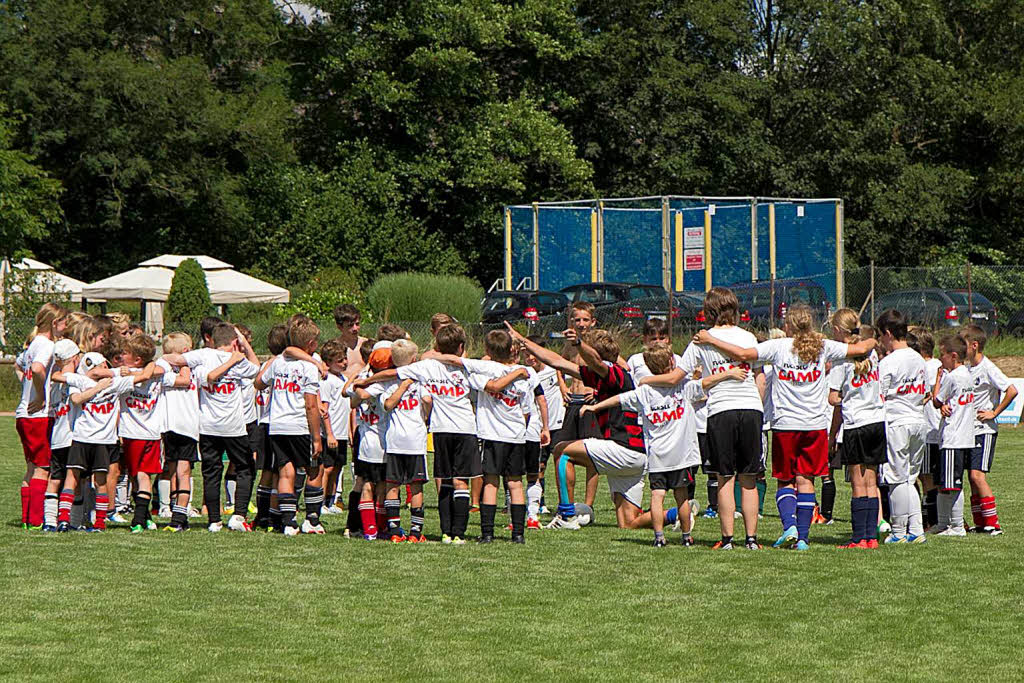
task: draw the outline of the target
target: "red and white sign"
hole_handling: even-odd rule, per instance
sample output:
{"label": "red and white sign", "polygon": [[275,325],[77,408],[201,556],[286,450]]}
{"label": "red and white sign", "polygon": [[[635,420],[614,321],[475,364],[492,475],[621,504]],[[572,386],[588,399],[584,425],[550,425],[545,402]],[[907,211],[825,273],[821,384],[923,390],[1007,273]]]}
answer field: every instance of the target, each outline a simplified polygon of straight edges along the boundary
{"label": "red and white sign", "polygon": [[703,270],[705,267],[704,263],[705,253],[703,249],[684,250],[684,271],[690,271]]}
{"label": "red and white sign", "polygon": [[684,228],[684,242],[683,246],[685,250],[704,249],[704,226],[693,226]]}

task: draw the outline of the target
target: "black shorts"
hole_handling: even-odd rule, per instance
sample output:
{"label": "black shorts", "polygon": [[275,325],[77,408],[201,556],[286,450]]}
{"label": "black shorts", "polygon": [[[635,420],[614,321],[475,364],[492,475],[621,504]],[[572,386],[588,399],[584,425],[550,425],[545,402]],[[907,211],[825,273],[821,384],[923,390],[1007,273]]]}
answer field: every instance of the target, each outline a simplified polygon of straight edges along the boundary
{"label": "black shorts", "polygon": [[482,473],[481,458],[478,439],[473,434],[443,433],[433,433],[434,462],[433,467],[434,477],[438,479],[468,479],[480,477]]}
{"label": "black shorts", "polygon": [[258,446],[255,451],[256,459],[256,467],[260,470],[275,470],[274,455],[270,444],[269,427],[269,423],[258,424],[260,433]]}
{"label": "black shorts", "polygon": [[971,452],[971,456],[967,465],[968,469],[981,471],[986,473],[990,471],[993,463],[997,434],[977,434],[975,437],[975,445]]}
{"label": "black shorts", "polygon": [[525,444],[482,440],[482,468],[485,475],[508,477],[516,478],[524,476],[526,472],[525,463]]}
{"label": "black shorts", "polygon": [[753,410],[728,410],[708,417],[707,426],[707,439],[712,461],[717,465],[717,472],[722,475],[728,477],[738,474],[758,474],[764,471],[762,440],[763,415],[761,411]]}
{"label": "black shorts", "polygon": [[306,469],[312,467],[312,453],[311,438],[309,434],[295,435],[278,435],[270,434],[270,447],[273,453],[275,469],[279,470],[290,462],[296,469]]}
{"label": "black shorts", "polygon": [[385,481],[390,484],[419,484],[424,483],[428,480],[427,475],[426,455],[408,454],[394,454],[386,453],[385,458]]}
{"label": "black shorts", "polygon": [[215,469],[224,467],[223,455],[227,455],[227,462],[233,466],[236,474],[240,471],[255,471],[255,463],[252,453],[249,448],[248,436],[227,436],[200,434],[199,445],[200,458],[203,463],[204,471],[211,467]]}
{"label": "black shorts", "polygon": [[247,438],[250,450],[253,454],[257,453],[262,444],[261,443],[263,437],[262,426],[256,420],[246,425]]}
{"label": "black shorts", "polygon": [[108,447],[108,464],[113,464],[120,463],[122,454],[120,440],[114,444],[109,446]]}
{"label": "black shorts", "polygon": [[190,437],[173,432],[163,432],[164,460],[168,463],[182,461],[193,463],[199,461],[198,445],[198,441]]}
{"label": "black shorts", "polygon": [[694,481],[693,476],[693,468],[680,468],[682,469],[658,472],[650,472],[648,476],[651,490],[661,490],[668,491],[682,488],[686,488]]}
{"label": "black shorts", "polygon": [[921,474],[936,477],[938,473],[938,465],[941,454],[941,449],[939,443],[927,443],[925,449],[921,470]]}
{"label": "black shorts", "polygon": [[347,461],[348,442],[344,440],[338,441],[338,445],[336,449],[331,449],[326,446],[326,438],[320,459],[325,468],[330,468],[343,467]]}
{"label": "black shorts", "polygon": [[713,461],[710,447],[708,444],[707,434],[698,432],[697,436],[700,455],[702,461],[700,467],[702,472],[707,475],[716,475],[718,472],[717,464]]}
{"label": "black shorts", "polygon": [[386,468],[385,463],[371,463],[358,459],[354,460],[354,476],[360,478],[366,483],[377,484],[384,482],[386,479]]}
{"label": "black shorts", "polygon": [[49,478],[54,481],[62,482],[65,478],[70,447],[51,449],[51,457],[49,471]]}
{"label": "black shorts", "polygon": [[887,447],[885,425],[884,421],[850,429],[844,429],[843,436],[842,450],[843,464],[850,465],[876,466],[887,462]]}
{"label": "black shorts", "polygon": [[539,441],[527,441],[525,444],[524,457],[525,461],[525,473],[528,475],[539,475],[540,470],[541,448]]}
{"label": "black shorts", "polygon": [[586,403],[576,402],[570,402],[566,406],[563,425],[559,432],[559,441],[574,441],[589,438],[602,438],[603,434],[598,424],[596,413],[589,412],[581,416],[580,409]]}
{"label": "black shorts", "polygon": [[73,441],[67,456],[66,469],[76,469],[85,474],[93,473],[108,472],[110,464],[110,452],[113,446],[105,444],[92,444]]}
{"label": "black shorts", "polygon": [[972,449],[941,449],[937,465],[935,482],[942,491],[954,491],[963,489],[963,476],[966,462],[970,461]]}

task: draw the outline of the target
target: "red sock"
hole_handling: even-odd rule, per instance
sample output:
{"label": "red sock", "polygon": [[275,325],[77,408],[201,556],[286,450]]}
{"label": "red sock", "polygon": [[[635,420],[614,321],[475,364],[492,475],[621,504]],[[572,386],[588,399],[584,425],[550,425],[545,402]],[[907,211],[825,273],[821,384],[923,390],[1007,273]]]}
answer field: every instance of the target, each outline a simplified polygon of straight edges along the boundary
{"label": "red sock", "polygon": [[22,509],[22,523],[28,523],[29,519],[30,497],[30,489],[29,484],[22,482],[20,490]]}
{"label": "red sock", "polygon": [[377,534],[377,527],[375,521],[374,502],[368,501],[366,502],[359,502],[358,507],[359,513],[363,528],[363,533],[372,536]]}
{"label": "red sock", "polygon": [[65,489],[60,493],[58,505],[58,522],[69,522],[71,509],[74,499],[74,494],[72,490],[68,489]]}
{"label": "red sock", "polygon": [[28,521],[31,526],[40,526],[43,522],[43,511],[47,480],[33,478],[29,483],[29,496]]}
{"label": "red sock", "polygon": [[109,498],[107,494],[97,493],[95,497],[95,520],[94,527],[97,529],[106,529],[106,519],[109,502]]}
{"label": "red sock", "polygon": [[383,505],[375,505],[375,520],[377,529],[387,529],[387,515]]}
{"label": "red sock", "polygon": [[981,510],[980,497],[976,494],[972,494],[970,499],[972,516],[974,524],[974,526],[979,527],[984,526],[983,516]]}
{"label": "red sock", "polygon": [[980,499],[981,511],[984,526],[999,528],[999,524],[994,495]]}

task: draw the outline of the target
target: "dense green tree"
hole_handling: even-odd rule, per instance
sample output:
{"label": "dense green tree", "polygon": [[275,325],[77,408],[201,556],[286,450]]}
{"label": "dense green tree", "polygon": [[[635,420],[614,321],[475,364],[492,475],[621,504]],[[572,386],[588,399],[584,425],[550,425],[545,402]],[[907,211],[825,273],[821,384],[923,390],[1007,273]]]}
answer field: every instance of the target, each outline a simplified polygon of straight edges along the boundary
{"label": "dense green tree", "polygon": [[60,183],[47,175],[36,163],[30,154],[12,147],[16,122],[7,115],[4,105],[0,101],[0,257],[9,259],[16,256],[27,247],[28,240],[40,240],[48,234],[49,226],[58,221],[61,215],[58,199],[60,192]]}
{"label": "dense green tree", "polygon": [[205,274],[199,262],[190,258],[182,261],[175,270],[168,295],[164,317],[168,322],[196,326],[203,317],[211,314],[213,309]]}

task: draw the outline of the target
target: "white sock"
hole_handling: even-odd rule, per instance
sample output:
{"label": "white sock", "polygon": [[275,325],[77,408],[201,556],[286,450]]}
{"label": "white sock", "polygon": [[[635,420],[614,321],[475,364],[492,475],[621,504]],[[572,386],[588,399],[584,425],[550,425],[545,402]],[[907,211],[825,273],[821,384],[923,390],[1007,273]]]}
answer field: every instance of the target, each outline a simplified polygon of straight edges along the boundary
{"label": "white sock", "polygon": [[236,487],[236,481],[233,479],[225,479],[225,494],[226,494],[224,503],[225,507],[233,507],[234,503]]}
{"label": "white sock", "polygon": [[161,509],[170,507],[170,496],[171,484],[170,480],[161,479],[157,479],[157,486],[158,502]]}
{"label": "white sock", "polygon": [[51,494],[47,494],[44,500],[44,524],[50,526],[56,526],[57,522],[59,497]]}
{"label": "white sock", "polygon": [[[890,492],[890,504],[892,533],[897,536],[904,536],[907,534],[910,511],[910,501],[908,495],[908,488],[912,489],[906,481],[902,483],[891,485]],[[916,490],[913,490],[913,494],[916,498]]]}
{"label": "white sock", "polygon": [[537,519],[539,515],[542,490],[539,481],[528,486],[527,491],[527,497],[528,505],[527,507],[528,517],[532,519]]}
{"label": "white sock", "polygon": [[115,487],[115,504],[114,509],[119,512],[129,507],[129,483],[127,473],[121,475]]}
{"label": "white sock", "polygon": [[912,483],[908,482],[903,485],[907,491],[908,513],[908,526],[907,530],[910,535],[918,536],[924,533],[922,512],[920,496]]}
{"label": "white sock", "polygon": [[938,521],[937,525],[941,528],[948,528],[951,524],[950,520],[952,512],[953,502],[953,498],[951,492],[943,491],[939,491],[937,499],[937,515]]}
{"label": "white sock", "polygon": [[952,502],[951,511],[951,517],[950,526],[956,528],[963,528],[964,524],[964,499],[962,490],[957,490],[951,493]]}

